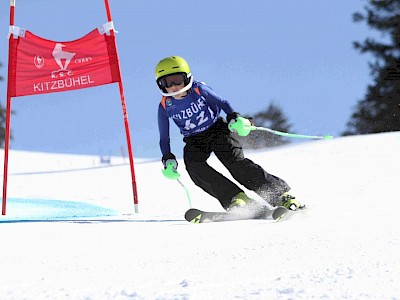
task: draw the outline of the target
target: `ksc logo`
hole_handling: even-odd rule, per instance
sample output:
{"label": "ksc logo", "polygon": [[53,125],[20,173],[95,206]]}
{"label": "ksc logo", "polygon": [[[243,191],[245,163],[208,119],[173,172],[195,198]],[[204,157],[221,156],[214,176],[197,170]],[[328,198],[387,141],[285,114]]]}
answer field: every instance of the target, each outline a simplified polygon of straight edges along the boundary
{"label": "ksc logo", "polygon": [[37,54],[34,58],[34,66],[35,64],[36,68],[41,69],[44,65],[44,58],[42,56],[38,55]]}

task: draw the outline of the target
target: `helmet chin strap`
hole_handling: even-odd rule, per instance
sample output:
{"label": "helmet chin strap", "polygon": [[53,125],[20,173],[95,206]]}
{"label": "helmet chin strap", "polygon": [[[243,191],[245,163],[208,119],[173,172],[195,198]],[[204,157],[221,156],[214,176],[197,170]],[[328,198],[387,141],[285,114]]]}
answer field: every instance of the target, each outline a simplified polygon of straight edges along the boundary
{"label": "helmet chin strap", "polygon": [[166,97],[173,96],[174,96],[182,93],[188,90],[192,87],[193,81],[193,76],[191,76],[189,84],[185,86],[185,87],[178,91],[169,93],[164,93],[160,88],[160,91],[163,96],[168,96]]}

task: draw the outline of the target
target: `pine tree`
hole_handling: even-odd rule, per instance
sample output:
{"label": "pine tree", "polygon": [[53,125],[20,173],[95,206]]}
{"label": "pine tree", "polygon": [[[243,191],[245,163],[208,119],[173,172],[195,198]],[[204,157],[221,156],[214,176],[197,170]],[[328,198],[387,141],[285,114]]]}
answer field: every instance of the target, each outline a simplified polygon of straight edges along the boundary
{"label": "pine tree", "polygon": [[347,125],[347,129],[343,135],[375,133],[400,130],[400,0],[387,0],[383,1],[371,0],[365,8],[364,14],[360,13],[353,14],[353,18],[354,22],[366,22],[369,27],[381,31],[385,37],[384,41],[379,42],[368,37],[363,43],[355,42],[353,47],[362,53],[370,53],[375,57],[375,61],[369,64],[374,83],[368,86],[364,100],[359,101],[351,118]]}
{"label": "pine tree", "polygon": [[[271,103],[266,110],[256,113],[252,118],[253,123],[257,126],[265,127],[280,131],[286,132],[290,132],[291,125],[288,124],[288,120],[279,106],[274,103]],[[244,148],[253,149],[257,149],[269,147],[277,146],[289,143],[289,140],[283,137],[275,135],[274,134],[262,131],[253,131],[246,137],[239,137],[240,140]]]}

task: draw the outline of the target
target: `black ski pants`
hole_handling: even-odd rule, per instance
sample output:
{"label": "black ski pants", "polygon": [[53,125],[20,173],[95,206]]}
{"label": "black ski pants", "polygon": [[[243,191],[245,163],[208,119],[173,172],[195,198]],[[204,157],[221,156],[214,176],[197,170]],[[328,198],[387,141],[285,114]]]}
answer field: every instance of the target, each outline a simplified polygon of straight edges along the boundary
{"label": "black ski pants", "polygon": [[227,168],[234,179],[246,188],[255,192],[268,202],[272,203],[282,194],[290,189],[287,183],[283,180],[266,172],[263,168],[249,159],[245,158],[240,143],[229,130],[226,122],[223,118],[219,118],[217,122],[208,130],[199,134],[184,138],[185,145],[184,150],[184,160],[187,171],[194,183],[208,193],[218,199],[222,206],[227,210],[233,197],[243,190],[230,180],[218,172],[207,163],[207,160],[213,152],[223,165]]}

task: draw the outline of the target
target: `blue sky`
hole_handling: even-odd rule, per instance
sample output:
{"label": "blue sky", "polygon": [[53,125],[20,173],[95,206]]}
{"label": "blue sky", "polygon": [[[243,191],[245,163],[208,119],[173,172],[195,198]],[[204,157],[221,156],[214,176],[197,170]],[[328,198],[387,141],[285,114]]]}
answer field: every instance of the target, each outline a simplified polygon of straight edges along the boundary
{"label": "blue sky", "polygon": [[[271,1],[250,0],[246,1],[206,0],[190,3],[182,2],[109,0],[114,23],[117,30],[117,43],[131,131],[131,138],[135,157],[160,157],[157,121],[157,108],[161,97],[154,81],[154,68],[159,60],[170,55],[183,56],[189,62],[194,78],[205,82],[231,102],[235,110],[248,116],[264,109],[273,101],[281,107],[292,125],[292,132],[316,135],[326,134],[337,135],[343,131],[358,100],[362,99],[371,80],[368,67],[369,56],[359,54],[352,46],[352,42],[375,34],[364,24],[352,23],[352,12],[361,11],[366,2],[361,0],[303,0]],[[10,149],[84,154],[121,155],[121,146],[126,150],[126,140],[117,83],[105,86],[69,92],[13,98],[12,107],[15,112],[11,124],[14,139]],[[107,21],[103,0],[40,0],[16,0],[15,25],[26,28],[35,34],[54,41],[67,41],[79,38]],[[0,61],[3,65],[0,72],[3,77],[7,76],[8,44],[6,37],[9,23],[9,1],[1,1],[0,6]],[[183,144],[179,131],[171,125],[172,150],[181,157]],[[6,80],[0,83],[0,100],[5,107]]]}

